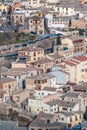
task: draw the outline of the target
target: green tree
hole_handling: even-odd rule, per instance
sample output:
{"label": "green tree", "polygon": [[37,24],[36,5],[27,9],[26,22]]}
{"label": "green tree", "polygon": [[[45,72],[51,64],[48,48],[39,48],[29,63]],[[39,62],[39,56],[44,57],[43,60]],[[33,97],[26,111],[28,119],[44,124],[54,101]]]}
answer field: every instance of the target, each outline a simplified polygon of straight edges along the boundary
{"label": "green tree", "polygon": [[57,45],[61,45],[61,37],[59,35],[57,38]]}
{"label": "green tree", "polygon": [[87,120],[87,107],[86,110],[84,114],[84,119]]}

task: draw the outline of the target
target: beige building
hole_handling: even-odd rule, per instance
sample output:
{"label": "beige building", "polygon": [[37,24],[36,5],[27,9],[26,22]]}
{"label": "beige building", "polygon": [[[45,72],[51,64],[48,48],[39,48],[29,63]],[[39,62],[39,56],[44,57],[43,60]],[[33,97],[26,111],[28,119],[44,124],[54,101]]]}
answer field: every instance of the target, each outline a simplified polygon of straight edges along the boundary
{"label": "beige building", "polygon": [[28,0],[29,2],[29,6],[32,7],[38,7],[40,4],[40,0]]}
{"label": "beige building", "polygon": [[80,123],[82,123],[83,119],[83,113],[80,111],[76,111],[78,112],[71,112],[59,113],[58,116],[58,122],[60,122],[64,123],[68,125],[68,127],[72,127],[79,124]]}
{"label": "beige building", "polygon": [[34,32],[38,34],[44,34],[44,18],[43,17],[35,16],[31,16],[33,17],[29,17],[27,25],[28,25],[29,32]]}
{"label": "beige building", "polygon": [[12,98],[14,102],[20,105],[22,102],[28,98],[29,98],[30,95],[28,90],[27,89],[25,90],[19,90],[15,91],[12,95]]}
{"label": "beige building", "polygon": [[58,54],[59,53],[52,53],[46,56],[48,57],[48,58],[52,60],[53,60],[54,65],[55,64],[58,64],[62,62],[64,59],[64,57],[63,56]]}
{"label": "beige building", "polygon": [[15,79],[9,78],[2,78],[0,81],[0,101],[4,102],[8,99],[9,99],[12,94],[17,88],[17,83]]}
{"label": "beige building", "polygon": [[50,72],[53,65],[53,60],[46,58],[42,58],[42,59],[35,62],[34,64],[38,69],[39,73],[43,73]]}
{"label": "beige building", "polygon": [[33,64],[35,63],[33,62],[35,62],[43,58],[44,58],[44,49],[37,47],[38,48],[34,47],[27,47],[25,48],[24,48],[19,51],[18,52],[18,57],[17,61],[22,61],[20,60],[25,59],[25,63],[30,66]]}
{"label": "beige building", "polygon": [[54,87],[56,83],[56,77],[51,74],[42,74],[44,75],[40,75],[29,77],[26,78],[26,88],[30,90],[32,90],[36,89],[37,90],[41,90],[45,88],[46,87]]}
{"label": "beige building", "polygon": [[11,18],[12,22],[16,24],[20,24],[24,25],[25,20],[24,19],[24,13],[12,13]]}
{"label": "beige building", "polygon": [[54,129],[57,130],[55,129],[60,130],[66,130],[67,126],[65,123],[63,123],[57,122],[57,115],[53,115],[46,113],[48,114],[41,112],[40,112],[38,116],[31,122],[28,128],[28,130],[33,130],[31,129],[36,130],[49,130],[53,129],[54,130]]}
{"label": "beige building", "polygon": [[61,39],[61,46],[60,44],[59,48],[57,48],[59,54],[63,56],[65,58],[69,58],[73,57],[74,53],[74,46],[72,42],[71,42],[69,38],[67,43],[67,38],[64,39]]}
{"label": "beige building", "polygon": [[86,48],[85,37],[80,36],[76,37],[78,36],[74,36],[67,38],[67,37],[61,40],[62,45],[60,47],[59,51],[60,53],[61,47],[62,46],[66,45],[65,50],[66,52],[66,50],[69,51],[68,47],[69,48],[73,50],[73,55],[71,56],[75,55],[73,56],[81,55],[86,53]]}
{"label": "beige building", "polygon": [[87,77],[86,79],[87,76],[86,75],[87,61],[87,57],[85,56],[80,56],[76,57],[72,59],[59,64],[60,69],[63,65],[62,71],[67,72],[69,75],[68,80],[69,82],[73,82],[77,84],[81,82],[87,82]]}

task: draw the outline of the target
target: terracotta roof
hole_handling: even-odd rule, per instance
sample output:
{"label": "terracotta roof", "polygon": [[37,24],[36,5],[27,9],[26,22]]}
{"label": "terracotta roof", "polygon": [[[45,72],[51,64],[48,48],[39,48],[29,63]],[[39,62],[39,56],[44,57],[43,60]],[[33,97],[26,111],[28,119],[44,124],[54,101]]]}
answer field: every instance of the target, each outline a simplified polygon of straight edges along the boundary
{"label": "terracotta roof", "polygon": [[79,56],[73,59],[83,62],[81,61],[87,61],[87,57],[85,56]]}
{"label": "terracotta roof", "polygon": [[70,66],[74,66],[75,64],[69,61],[67,61],[64,63]]}
{"label": "terracotta roof", "polygon": [[77,64],[80,63],[80,62],[73,59],[69,61],[73,62]]}
{"label": "terracotta roof", "polygon": [[65,68],[65,65],[59,64],[58,67]]}

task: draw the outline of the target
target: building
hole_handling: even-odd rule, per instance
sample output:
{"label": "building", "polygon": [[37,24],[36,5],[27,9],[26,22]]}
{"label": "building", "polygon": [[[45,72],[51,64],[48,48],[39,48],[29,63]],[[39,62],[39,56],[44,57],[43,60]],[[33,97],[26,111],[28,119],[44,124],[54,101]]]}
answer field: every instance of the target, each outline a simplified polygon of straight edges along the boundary
{"label": "building", "polygon": [[52,67],[52,71],[49,73],[51,74],[55,76],[56,76],[57,80],[57,84],[58,84],[62,85],[67,83],[69,79],[69,73],[65,71],[64,70],[65,66],[63,65],[57,65],[59,66],[54,66]]}
{"label": "building", "polygon": [[27,66],[32,66],[34,63],[35,62],[42,59],[43,57],[44,59],[44,49],[37,47],[27,47],[25,48],[24,48],[19,51],[18,52],[18,57],[17,61],[21,61],[27,64]]}
{"label": "building", "polygon": [[[71,18],[68,16],[56,16],[52,14],[48,14],[44,17],[46,17],[46,24],[50,32],[50,29],[56,29],[57,27],[57,30],[63,30],[67,28],[68,28],[70,20],[73,18],[71,16]],[[54,32],[51,33],[54,34]]]}
{"label": "building", "polygon": [[34,94],[36,98],[41,98],[46,97],[53,94],[56,94],[57,93],[56,89],[57,91],[57,88],[50,87],[46,87],[41,90],[35,90],[35,93]]}
{"label": "building", "polygon": [[[82,82],[86,82],[87,80],[86,72],[87,64],[86,66],[87,62],[87,57],[85,56],[77,56],[79,57],[72,58],[72,59],[61,63],[57,66],[52,67],[52,70],[51,74],[55,75],[57,78],[57,83],[63,83],[72,82],[78,84]],[[64,73],[59,73],[62,72]]]}
{"label": "building", "polygon": [[29,98],[30,94],[28,90],[27,89],[23,90],[22,89],[15,91],[12,95],[12,99],[15,103],[20,105],[20,104],[28,98]]}
{"label": "building", "polygon": [[42,75],[42,73],[50,72],[53,65],[53,60],[52,60],[48,58],[43,58],[39,60],[34,63],[35,67],[36,66]]}
{"label": "building", "polygon": [[60,122],[64,123],[68,125],[68,127],[72,127],[76,125],[81,124],[83,120],[83,113],[80,111],[76,111],[78,112],[71,112],[59,113],[58,116],[58,122]]}
{"label": "building", "polygon": [[21,1],[16,1],[18,2],[14,2],[12,5],[12,12],[14,12],[15,8],[20,8],[22,5]]}
{"label": "building", "polygon": [[25,21],[25,17],[23,12],[17,13],[19,12],[15,13],[17,12],[13,12],[11,15],[11,19],[12,23],[14,23],[18,25],[20,25],[18,24],[24,25]]}
{"label": "building", "polygon": [[0,2],[0,11],[1,15],[7,14],[9,8],[10,7]]}
{"label": "building", "polygon": [[80,111],[82,111],[84,113],[86,110],[87,103],[86,102],[87,98],[86,93],[77,92],[79,93],[75,92],[68,92],[66,95],[65,93],[64,100],[74,102],[78,102],[80,106]]}
{"label": "building", "polygon": [[46,102],[40,98],[38,98],[32,97],[28,99],[28,105],[27,103],[28,106],[27,107],[29,112],[30,112],[34,115],[36,115],[40,112],[42,111],[46,113],[52,114],[56,114],[60,112],[63,112],[61,113],[66,112],[74,112],[79,111],[79,103],[77,102],[78,103],[68,101],[62,100],[58,98],[58,96],[57,94],[57,99],[54,99],[50,101]]}
{"label": "building", "polygon": [[54,75],[50,74],[41,74],[43,75],[39,75],[28,77],[26,79],[26,88],[30,90],[36,90],[34,89],[38,90],[41,90],[45,88],[46,87],[55,87],[56,83],[56,77]]}
{"label": "building", "polygon": [[30,0],[29,1],[29,7],[38,7],[40,4],[40,0],[34,0],[36,1]]}
{"label": "building", "polygon": [[80,29],[85,29],[86,27],[86,23],[84,19],[79,19],[77,20],[73,20],[72,23],[72,27]]}
{"label": "building", "polygon": [[2,73],[1,75],[2,79],[3,77],[7,77],[15,79],[17,82],[17,89],[19,89],[24,88],[22,89],[26,88],[25,78],[28,76],[37,75],[37,71],[35,68],[35,70],[32,68],[15,68],[11,69],[7,71]]}
{"label": "building", "polygon": [[0,96],[1,102],[4,102],[9,99],[12,94],[17,88],[17,83],[15,79],[9,78],[3,78],[1,79],[0,80]]}
{"label": "building", "polygon": [[79,3],[82,4],[86,4],[87,2],[87,0],[79,0]]}
{"label": "building", "polygon": [[27,130],[27,127],[20,127],[18,126],[18,122],[14,121],[0,121],[0,130],[4,130],[2,129],[7,130],[14,130],[12,129],[17,130]]}
{"label": "building", "polygon": [[47,102],[45,103],[49,106],[50,110],[51,115],[52,114],[62,112],[74,112],[79,111],[79,103],[78,103],[67,101],[62,100],[58,99],[53,99],[55,100]]}
{"label": "building", "polygon": [[29,17],[27,20],[27,25],[29,32],[34,32],[38,34],[44,34],[44,18],[39,16],[31,16],[33,17]]}
{"label": "building", "polygon": [[35,129],[33,130],[42,129],[40,130],[49,129],[47,130],[53,129],[62,130],[66,130],[67,126],[66,124],[57,122],[56,119],[55,115],[47,114],[46,114],[42,112],[40,113],[39,114],[36,118],[36,119],[33,120],[28,127],[28,130],[30,130]]}
{"label": "building", "polygon": [[[67,39],[67,37],[63,39],[61,39],[62,46],[65,44],[67,44],[70,48],[75,47],[73,48],[74,50],[73,55],[76,56],[81,55],[86,53],[86,46],[85,37],[80,36],[76,37],[78,36],[71,36],[73,37],[68,37]],[[61,47],[60,46],[60,48],[61,48]]]}
{"label": "building", "polygon": [[53,60],[54,65],[55,64],[58,64],[62,62],[64,59],[65,58],[57,53],[52,53],[46,56],[48,57],[48,58],[52,60]]}

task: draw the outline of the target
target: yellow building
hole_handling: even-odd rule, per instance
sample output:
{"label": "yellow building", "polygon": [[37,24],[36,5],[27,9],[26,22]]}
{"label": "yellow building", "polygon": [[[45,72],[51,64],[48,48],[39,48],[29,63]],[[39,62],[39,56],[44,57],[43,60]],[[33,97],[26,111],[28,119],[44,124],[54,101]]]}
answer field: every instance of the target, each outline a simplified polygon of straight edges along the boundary
{"label": "yellow building", "polygon": [[6,12],[7,14],[8,11],[9,6],[8,8],[8,6],[3,4],[4,3],[0,3],[0,12]]}
{"label": "yellow building", "polygon": [[81,111],[77,111],[77,112],[63,113],[59,113],[58,116],[59,117],[58,121],[66,124],[70,127],[74,127],[72,126],[77,125],[80,123],[82,123],[83,119],[83,115]]}

